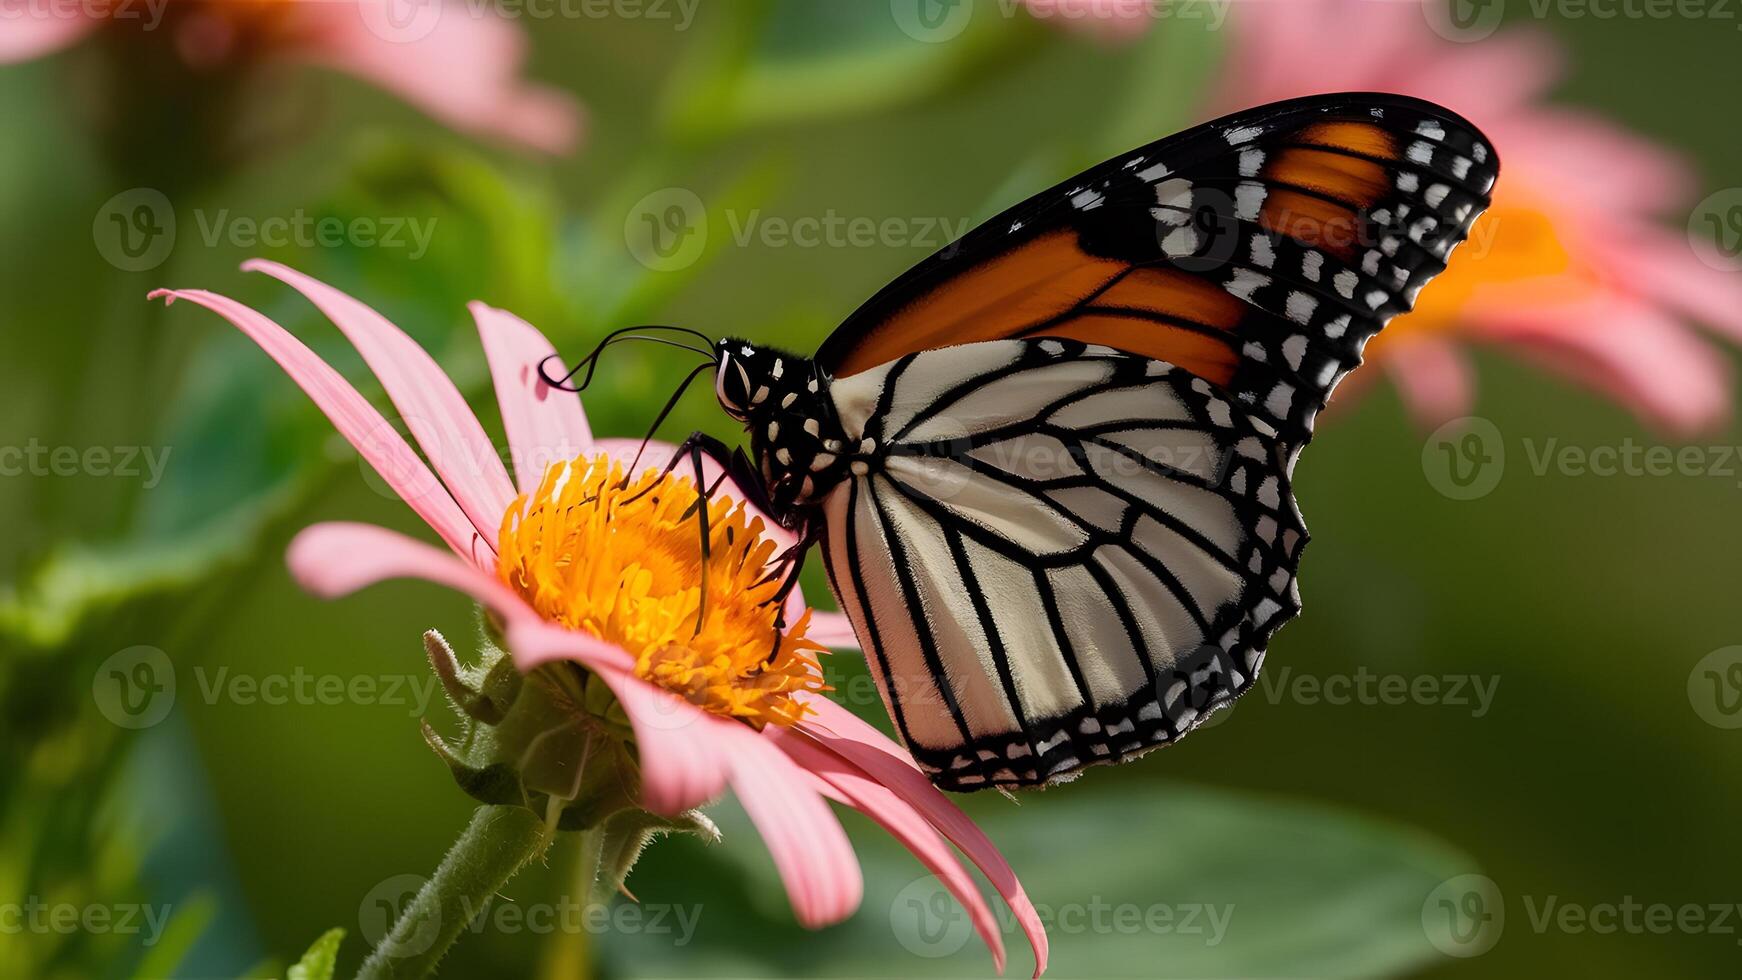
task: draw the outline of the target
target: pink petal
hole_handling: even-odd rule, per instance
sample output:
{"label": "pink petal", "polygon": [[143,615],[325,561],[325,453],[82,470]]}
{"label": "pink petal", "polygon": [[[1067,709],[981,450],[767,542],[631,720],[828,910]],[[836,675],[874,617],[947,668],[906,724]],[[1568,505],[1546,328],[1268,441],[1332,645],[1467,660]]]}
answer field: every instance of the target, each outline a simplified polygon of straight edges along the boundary
{"label": "pink petal", "polygon": [[1692,435],[1722,423],[1730,411],[1728,360],[1686,327],[1654,309],[1615,295],[1575,306],[1487,315],[1482,335],[1518,347],[1543,365],[1603,391],[1654,424],[1678,436]]}
{"label": "pink petal", "polygon": [[860,642],[848,617],[841,613],[816,610],[812,612],[812,616],[807,634],[808,638],[825,646],[836,649],[860,649]]}
{"label": "pink petal", "polygon": [[243,270],[263,272],[295,288],[322,310],[348,337],[380,381],[439,476],[493,551],[504,513],[516,494],[496,449],[461,394],[431,356],[411,338],[371,308],[340,291],[273,261],[249,260]]}
{"label": "pink petal", "polygon": [[1474,400],[1474,375],[1467,358],[1449,339],[1441,336],[1425,335],[1398,340],[1386,348],[1384,363],[1391,373],[1400,395],[1417,425],[1430,430],[1448,421],[1467,415]]}
{"label": "pink petal", "polygon": [[738,725],[708,714],[685,700],[633,676],[629,655],[595,638],[542,623],[511,622],[507,638],[517,664],[526,670],[557,659],[575,659],[596,672],[611,688],[627,713],[636,737],[641,764],[643,806],[654,812],[672,816],[717,798],[725,789],[729,768],[721,753],[717,724]]}
{"label": "pink petal", "polygon": [[302,588],[325,599],[337,598],[385,580],[404,578],[422,579],[462,592],[507,620],[535,618],[529,607],[502,583],[479,568],[433,546],[388,529],[363,523],[328,522],[308,526],[293,539],[286,553],[287,566]]}
{"label": "pink petal", "polygon": [[182,298],[220,314],[257,343],[297,383],[381,477],[456,553],[473,560],[479,551],[489,555],[493,564],[494,528],[486,540],[416,453],[381,415],[345,379],[287,331],[267,317],[231,299],[202,290],[157,290],[150,293],[152,299],[163,298],[169,303]]}
{"label": "pink petal", "polygon": [[1610,217],[1638,218],[1681,206],[1694,183],[1688,163],[1678,154],[1594,115],[1569,110],[1538,108],[1514,117],[1491,131],[1510,180],[1527,187],[1530,193],[1554,199],[1570,218],[1584,218],[1601,228]]}
{"label": "pink petal", "polygon": [[504,138],[553,155],[570,152],[579,140],[582,113],[576,99],[556,89],[527,83],[519,76],[526,59],[527,37],[517,26],[468,2],[412,4],[402,26],[391,22],[392,0],[364,0],[360,3],[294,3],[305,44],[295,54],[303,60],[352,74],[394,93],[438,119],[459,129]]}
{"label": "pink petal", "polygon": [[1627,287],[1719,331],[1732,340],[1742,341],[1742,274],[1710,266],[1694,252],[1688,239],[1651,225],[1642,224],[1589,245],[1603,254],[1610,275],[1622,281]]}
{"label": "pink petal", "polygon": [[930,823],[975,863],[1015,914],[1036,953],[1036,978],[1045,970],[1049,946],[1043,924],[1021,884],[1003,856],[976,825],[927,780],[908,755],[870,725],[825,697],[804,697],[816,716],[795,726],[865,772],[871,778],[889,788],[926,817]]}
{"label": "pink petal", "polygon": [[857,909],[863,894],[862,872],[843,828],[794,761],[768,741],[743,726],[720,719],[723,748],[730,766],[732,790],[762,835],[784,883],[800,924],[813,929],[846,919]]}
{"label": "pink petal", "polygon": [[799,768],[811,774],[831,795],[876,821],[915,855],[949,890],[969,913],[974,926],[991,950],[997,971],[1002,975],[1007,957],[995,916],[976,885],[938,833],[918,811],[886,787],[851,764],[802,735],[777,729],[769,737],[796,762]]}
{"label": "pink petal", "polygon": [[85,12],[68,9],[71,5],[64,5],[58,10],[51,4],[38,11],[34,5],[24,4],[10,16],[0,17],[0,65],[29,61],[55,53],[71,46],[102,24],[99,18]]}
{"label": "pink petal", "polygon": [[[1431,56],[1400,67],[1398,92],[1440,103],[1470,118],[1479,125],[1488,126],[1539,98],[1565,74],[1565,53],[1556,39],[1545,31],[1513,27],[1474,44],[1434,40]],[[1429,31],[1427,18],[1419,11],[1414,12],[1425,34]],[[1501,159],[1507,161],[1503,145]]]}
{"label": "pink petal", "polygon": [[476,301],[468,306],[475,318],[493,378],[520,492],[535,493],[547,468],[555,462],[570,460],[589,452],[594,442],[578,393],[547,385],[539,370],[541,363],[555,354],[554,348],[538,330],[514,315]]}

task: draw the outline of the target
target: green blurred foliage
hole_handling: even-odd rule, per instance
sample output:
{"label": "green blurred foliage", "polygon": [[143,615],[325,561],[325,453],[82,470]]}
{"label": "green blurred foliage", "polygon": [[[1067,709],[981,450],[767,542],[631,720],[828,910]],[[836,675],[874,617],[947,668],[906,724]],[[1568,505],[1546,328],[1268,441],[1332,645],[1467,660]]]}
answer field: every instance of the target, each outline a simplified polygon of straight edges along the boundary
{"label": "green blurred foliage", "polygon": [[[471,635],[468,604],[425,584],[389,584],[342,603],[318,603],[290,583],[279,556],[296,527],[327,518],[419,529],[269,360],[209,315],[143,303],[156,285],[208,287],[256,304],[378,397],[359,361],[300,296],[234,267],[255,250],[200,238],[200,217],[414,217],[435,227],[426,254],[358,247],[278,249],[269,254],[365,298],[427,346],[499,431],[466,302],[477,298],[525,316],[573,357],[611,327],[651,320],[807,348],[872,291],[942,242],[801,248],[757,234],[754,222],[826,216],[974,221],[1092,162],[1188,123],[1223,39],[1200,22],[1164,21],[1137,43],[1107,49],[1017,17],[976,16],[956,41],[930,44],[903,32],[884,6],[769,1],[702,6],[692,30],[634,18],[535,25],[534,73],[580,93],[591,110],[590,145],[574,160],[545,164],[444,133],[386,95],[333,77],[308,80],[323,122],[243,169],[172,174],[181,238],[164,266],[119,272],[92,245],[92,219],[118,191],[166,184],[170,147],[98,140],[62,80],[90,55],[0,70],[0,110],[26,138],[0,149],[0,383],[8,393],[0,445],[155,446],[171,452],[161,485],[100,477],[0,479],[0,736],[0,899],[172,908],[162,937],[37,934],[0,939],[0,976],[254,976],[307,950],[289,976],[324,977],[354,969],[369,941],[364,904],[383,881],[431,869],[472,808],[420,740],[423,629]],[[1296,486],[1315,536],[1303,583],[1307,614],[1275,642],[1268,676],[1472,675],[1499,683],[1490,712],[1450,705],[1333,705],[1255,692],[1188,746],[1042,794],[966,799],[1043,907],[1233,907],[1226,934],[1054,930],[1054,976],[1714,974],[1734,965],[1733,937],[1533,930],[1523,901],[1709,903],[1735,901],[1736,737],[1689,710],[1687,674],[1706,652],[1736,642],[1731,591],[1742,551],[1733,480],[1536,477],[1523,457],[1526,439],[1589,445],[1656,441],[1615,407],[1486,354],[1481,406],[1515,454],[1497,491],[1473,503],[1447,500],[1422,476],[1421,440],[1383,389],[1338,414],[1309,452]],[[659,842],[628,881],[645,908],[700,908],[691,942],[642,925],[551,935],[483,926],[454,949],[444,976],[986,975],[991,963],[976,939],[949,950],[904,930],[903,903],[932,901],[916,862],[864,821],[848,819],[867,876],[866,903],[854,920],[818,935],[796,928],[755,833],[729,801],[718,810],[725,843]],[[1742,170],[1742,148],[1700,93],[1727,90],[1736,38],[1689,20],[1632,22],[1623,29],[1586,20],[1555,26],[1574,47],[1568,95],[1692,152],[1712,175]],[[1508,903],[1505,937],[1483,957],[1453,960],[1434,948],[1422,917],[1439,882],[1478,870],[1495,878]],[[586,399],[598,432],[638,436],[689,362],[669,351],[621,349]],[[105,713],[100,664],[141,643],[167,652],[177,674],[173,719],[140,732],[117,727]],[[227,681],[290,673],[399,682],[404,702],[270,705],[237,696]],[[637,222],[675,190],[694,196],[707,233],[682,263],[648,262]],[[546,907],[578,893],[568,841],[506,888],[504,902]],[[881,720],[861,664],[842,654],[829,666],[854,708]],[[697,390],[662,434],[732,428]],[[1013,972],[1028,968],[1022,941],[1007,928]]]}

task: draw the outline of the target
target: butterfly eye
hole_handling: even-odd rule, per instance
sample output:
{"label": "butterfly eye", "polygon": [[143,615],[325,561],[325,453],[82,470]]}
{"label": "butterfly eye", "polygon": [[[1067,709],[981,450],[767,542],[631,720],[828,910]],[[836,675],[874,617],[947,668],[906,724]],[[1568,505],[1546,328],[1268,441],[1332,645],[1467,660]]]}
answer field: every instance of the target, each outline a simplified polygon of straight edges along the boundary
{"label": "butterfly eye", "polygon": [[723,352],[716,376],[716,395],[725,412],[739,422],[746,421],[750,387],[749,377],[743,366],[728,353]]}

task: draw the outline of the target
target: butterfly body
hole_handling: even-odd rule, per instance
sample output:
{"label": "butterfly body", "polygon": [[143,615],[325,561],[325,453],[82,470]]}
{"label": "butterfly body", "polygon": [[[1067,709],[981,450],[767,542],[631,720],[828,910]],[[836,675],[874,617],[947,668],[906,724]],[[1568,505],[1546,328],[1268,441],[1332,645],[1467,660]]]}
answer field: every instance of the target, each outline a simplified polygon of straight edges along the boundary
{"label": "butterfly body", "polygon": [[1047,785],[1180,739],[1254,683],[1272,634],[1300,611],[1296,572],[1308,536],[1292,493],[1292,471],[1334,386],[1359,365],[1364,345],[1440,271],[1486,205],[1498,168],[1491,148],[1474,126],[1436,105],[1396,96],[1354,92],[1262,106],[1157,142],[1100,165],[995,217],[873,295],[810,358],[728,339],[714,349],[718,400],[749,431],[751,456],[738,466],[777,523],[821,547],[831,582],[905,745],[936,784],[954,790]]}
{"label": "butterfly body", "polygon": [[786,530],[801,531],[809,525],[823,499],[850,474],[867,471],[875,461],[876,447],[856,438],[848,439],[832,402],[829,376],[809,358],[776,349],[759,347],[741,339],[725,338],[717,343],[716,395],[728,413],[743,423],[751,440],[752,455],[760,472],[769,515]]}

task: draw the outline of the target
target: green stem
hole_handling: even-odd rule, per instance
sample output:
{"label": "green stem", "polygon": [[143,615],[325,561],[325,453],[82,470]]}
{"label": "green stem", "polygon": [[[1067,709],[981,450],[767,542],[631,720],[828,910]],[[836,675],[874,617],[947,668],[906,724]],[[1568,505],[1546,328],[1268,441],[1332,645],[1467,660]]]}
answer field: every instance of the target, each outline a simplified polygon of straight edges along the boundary
{"label": "green stem", "polygon": [[403,980],[430,976],[471,917],[476,916],[497,890],[529,861],[541,854],[548,841],[542,821],[533,811],[515,805],[488,805],[477,808],[470,822],[434,874],[401,913],[387,937],[377,945],[357,974],[357,980]]}

